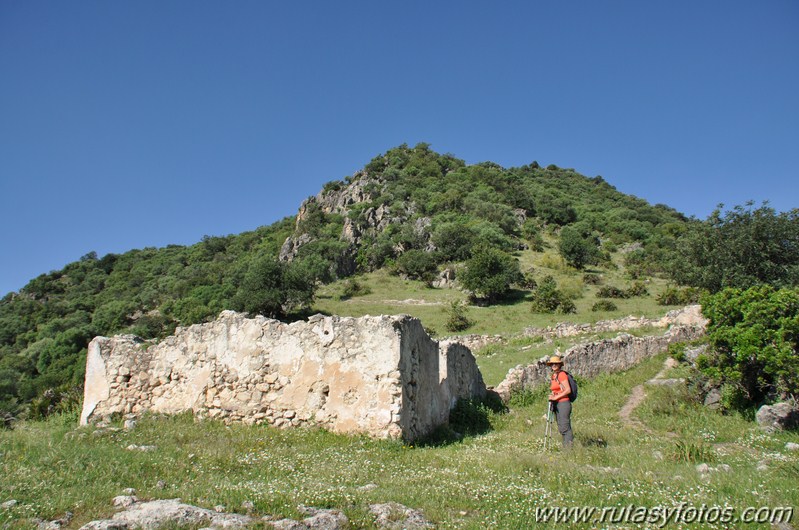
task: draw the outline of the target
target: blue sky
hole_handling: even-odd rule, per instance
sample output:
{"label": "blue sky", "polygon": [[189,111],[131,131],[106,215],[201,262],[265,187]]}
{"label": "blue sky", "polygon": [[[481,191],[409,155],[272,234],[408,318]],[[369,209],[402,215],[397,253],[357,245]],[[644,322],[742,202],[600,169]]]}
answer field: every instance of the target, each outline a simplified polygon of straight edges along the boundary
{"label": "blue sky", "polygon": [[303,198],[316,194],[324,182],[354,173],[376,155],[402,143],[426,142],[472,163],[490,160],[507,167],[536,161],[572,168],[588,176],[601,175],[620,190],[704,219],[719,202],[731,205],[767,199],[780,212],[799,207],[796,179],[799,160],[799,4],[796,0],[738,1],[405,2],[105,1],[58,2],[0,0],[0,295],[19,288],[39,274],[57,269],[91,251],[120,253],[138,247],[196,243],[202,236],[240,233],[294,214]]}

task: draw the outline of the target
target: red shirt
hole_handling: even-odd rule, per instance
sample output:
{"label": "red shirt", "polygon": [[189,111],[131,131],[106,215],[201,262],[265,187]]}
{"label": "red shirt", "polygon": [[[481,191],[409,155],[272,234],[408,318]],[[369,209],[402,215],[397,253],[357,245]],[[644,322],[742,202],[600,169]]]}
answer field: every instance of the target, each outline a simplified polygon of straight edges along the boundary
{"label": "red shirt", "polygon": [[[566,373],[561,370],[552,373],[551,378],[550,388],[553,393],[556,394],[560,393],[565,387],[568,383],[568,377]],[[568,401],[569,399],[568,394],[557,400],[559,402]]]}

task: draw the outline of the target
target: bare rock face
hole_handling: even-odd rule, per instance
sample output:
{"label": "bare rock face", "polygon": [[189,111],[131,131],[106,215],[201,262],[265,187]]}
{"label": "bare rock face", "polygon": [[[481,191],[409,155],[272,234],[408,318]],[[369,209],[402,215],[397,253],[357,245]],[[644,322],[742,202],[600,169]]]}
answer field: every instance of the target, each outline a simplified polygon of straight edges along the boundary
{"label": "bare rock face", "polygon": [[[430,239],[431,218],[425,217],[416,218],[417,208],[412,202],[393,208],[386,205],[370,206],[355,214],[351,213],[352,206],[364,203],[369,203],[380,196],[386,187],[386,182],[361,171],[356,173],[344,183],[332,183],[318,194],[303,201],[297,215],[294,233],[287,238],[282,247],[279,256],[280,261],[293,261],[303,246],[315,240],[304,229],[305,222],[316,212],[341,215],[344,217],[341,240],[349,243],[348,248],[338,260],[336,274],[345,277],[355,272],[355,255],[365,237],[378,235],[391,225],[400,225],[411,222],[414,235],[426,242],[425,247],[427,251],[436,250]],[[395,249],[399,254],[407,250],[400,245]]]}
{"label": "bare rock face", "polygon": [[459,343],[432,341],[418,320],[408,316],[388,316],[353,318],[313,316],[307,321],[288,324],[263,317],[249,318],[231,311],[224,311],[215,322],[180,329],[158,344],[148,344],[133,336],[97,337],[89,344],[81,425],[116,414],[138,414],[146,412],[173,414],[191,410],[196,416],[248,423],[267,423],[280,427],[318,425],[336,432],[365,433],[378,437],[401,437],[411,442],[447,422],[450,410],[460,398],[484,397],[486,389],[474,358],[469,349]]}

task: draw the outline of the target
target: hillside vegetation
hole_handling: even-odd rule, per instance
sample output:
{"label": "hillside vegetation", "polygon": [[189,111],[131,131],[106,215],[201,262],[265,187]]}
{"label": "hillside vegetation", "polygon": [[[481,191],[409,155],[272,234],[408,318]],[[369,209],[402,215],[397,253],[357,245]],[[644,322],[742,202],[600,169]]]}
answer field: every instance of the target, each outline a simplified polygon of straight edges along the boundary
{"label": "hillside vegetation", "polygon": [[[653,314],[655,300],[667,306],[697,301],[702,289],[713,291],[731,285],[744,288],[754,281],[789,287],[799,279],[799,216],[796,211],[778,215],[768,208],[737,209],[723,217],[719,212],[706,222],[691,221],[673,209],[621,193],[601,177],[587,178],[570,169],[532,164],[509,169],[490,162],[469,165],[451,155],[434,153],[426,144],[393,148],[342,181],[331,181],[301,205],[298,215],[239,235],[206,238],[194,245],[142,249],[99,257],[93,252],[59,270],[34,278],[18,293],[9,293],[0,302],[0,421],[43,416],[80,398],[87,343],[95,336],[128,333],[156,339],[170,334],[175,328],[214,319],[223,308],[286,319],[299,318],[316,311],[343,313],[412,313],[438,335],[463,332],[498,333],[516,332],[530,324],[547,322],[547,314],[560,313],[560,318],[586,321],[629,313]],[[457,278],[456,289],[430,289],[442,273]],[[711,270],[704,271],[711,242],[720,250]],[[408,303],[407,299],[429,301],[432,305]]]}

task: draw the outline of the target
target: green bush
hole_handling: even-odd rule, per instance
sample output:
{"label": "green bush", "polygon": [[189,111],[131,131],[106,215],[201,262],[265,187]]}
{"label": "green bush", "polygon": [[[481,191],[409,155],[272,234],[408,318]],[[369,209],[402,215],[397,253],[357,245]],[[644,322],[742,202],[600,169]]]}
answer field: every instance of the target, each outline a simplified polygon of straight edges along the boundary
{"label": "green bush", "polygon": [[453,301],[447,311],[448,313],[448,318],[444,328],[451,332],[458,332],[466,330],[474,324],[466,315],[466,305],[461,301]]}
{"label": "green bush", "polygon": [[372,291],[370,287],[354,278],[345,280],[342,293],[339,298],[344,300],[358,296],[363,296],[371,293]]}
{"label": "green bush", "polygon": [[465,264],[465,269],[459,277],[461,284],[476,296],[487,299],[490,304],[505,297],[511,291],[511,285],[519,283],[522,279],[518,261],[513,257],[495,248],[481,246],[476,249],[473,255]]}
{"label": "green bush", "polygon": [[712,347],[711,352],[697,359],[697,364],[706,376],[727,386],[727,391],[730,395],[730,405],[745,406],[757,404],[770,397],[784,398],[799,393],[799,288],[777,290],[769,286],[758,286],[745,290],[730,288],[702,299],[702,311],[709,320],[706,332]]}
{"label": "green bush", "polygon": [[394,269],[398,274],[402,274],[411,279],[415,279],[430,283],[435,279],[437,270],[436,259],[430,253],[416,249],[412,249],[399,256],[396,260]]}
{"label": "green bush", "polygon": [[532,298],[531,311],[535,313],[553,313],[557,311],[564,314],[576,312],[576,305],[559,289],[555,280],[552,276],[548,275],[542,279],[538,286],[532,293]]}
{"label": "green bush", "polygon": [[614,286],[604,286],[597,290],[596,296],[599,298],[608,298],[625,299],[630,297],[627,291]]}
{"label": "green bush", "polygon": [[616,311],[618,308],[612,301],[608,300],[600,300],[594,303],[591,310],[594,312],[609,311]]}
{"label": "green bush", "polygon": [[668,287],[656,297],[656,302],[660,305],[685,305],[694,304],[698,302],[701,295],[701,290],[693,287],[681,288],[671,286]]}
{"label": "green bush", "polygon": [[587,285],[600,285],[602,282],[602,276],[598,274],[594,273],[585,273],[583,276],[583,283]]}
{"label": "green bush", "polygon": [[636,281],[627,289],[627,293],[628,297],[639,297],[646,296],[649,294],[644,282]]}

